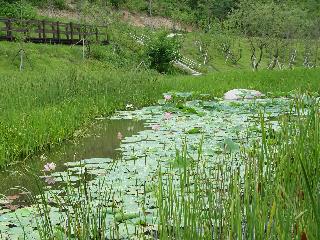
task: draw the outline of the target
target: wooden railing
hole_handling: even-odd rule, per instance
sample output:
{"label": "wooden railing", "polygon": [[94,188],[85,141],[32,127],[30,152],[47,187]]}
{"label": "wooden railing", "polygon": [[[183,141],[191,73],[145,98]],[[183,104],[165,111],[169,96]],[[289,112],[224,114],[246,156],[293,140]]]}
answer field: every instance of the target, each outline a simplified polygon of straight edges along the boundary
{"label": "wooden railing", "polygon": [[106,26],[94,26],[90,25],[73,23],[56,22],[45,20],[24,20],[4,18],[0,18],[0,40],[15,41],[20,40],[28,42],[41,43],[47,43],[72,44],[82,44],[84,38],[86,42],[92,42],[107,45],[109,41],[108,36],[106,29]]}

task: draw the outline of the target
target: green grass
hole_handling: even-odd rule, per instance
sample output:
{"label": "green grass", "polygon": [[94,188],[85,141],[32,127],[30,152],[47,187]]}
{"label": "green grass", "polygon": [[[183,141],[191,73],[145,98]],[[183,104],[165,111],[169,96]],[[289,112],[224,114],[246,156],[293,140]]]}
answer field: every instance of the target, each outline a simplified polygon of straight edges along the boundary
{"label": "green grass", "polygon": [[299,91],[319,92],[320,88],[319,82],[319,69],[315,69],[309,70],[300,68],[300,69],[291,70],[275,71],[264,70],[256,72],[240,70],[227,72],[216,73],[212,73],[199,77],[182,76],[176,77],[169,77],[171,88],[180,91],[196,91],[210,94],[217,97],[221,97],[227,91],[234,88],[243,88],[256,89],[266,93],[270,93],[270,95],[281,96],[287,95],[291,91]]}
{"label": "green grass", "polygon": [[[14,57],[21,46],[17,43],[11,43],[1,42],[0,49],[1,56],[0,65],[1,72],[0,95],[0,165],[3,166],[67,139],[72,137],[75,130],[82,128],[96,116],[111,115],[114,111],[124,109],[127,104],[132,104],[136,107],[146,106],[154,103],[167,91],[180,91],[202,93],[207,93],[214,97],[221,97],[225,91],[235,88],[252,88],[266,92],[271,92],[277,95],[283,95],[292,90],[300,89],[304,91],[319,92],[319,81],[320,75],[318,69],[307,70],[303,69],[297,69],[293,71],[261,71],[257,72],[245,71],[235,71],[220,73],[214,73],[199,77],[179,75],[167,76],[158,74],[152,71],[143,71],[137,72],[133,63],[128,64],[124,67],[118,66],[112,62],[100,61],[93,59],[83,61],[81,57],[81,47],[75,47],[55,45],[46,45],[24,44],[29,60],[25,60],[25,69],[20,73],[18,69],[19,59]],[[112,50],[107,47],[100,47],[112,57]]]}

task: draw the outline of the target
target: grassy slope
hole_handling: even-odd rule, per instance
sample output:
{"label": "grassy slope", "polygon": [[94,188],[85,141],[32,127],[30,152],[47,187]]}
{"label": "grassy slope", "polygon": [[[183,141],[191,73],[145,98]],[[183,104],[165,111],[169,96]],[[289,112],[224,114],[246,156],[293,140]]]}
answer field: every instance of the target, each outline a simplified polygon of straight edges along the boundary
{"label": "grassy slope", "polygon": [[[208,54],[208,64],[200,69],[203,72],[220,72],[243,69],[250,70],[250,58],[251,54],[249,41],[245,39],[240,39],[236,36],[224,35],[218,34],[219,30],[214,30],[209,34],[204,34],[195,28],[195,32],[185,33],[181,36],[182,47],[181,54],[199,63],[203,63],[203,55],[199,52],[199,48],[196,44],[197,40],[207,44]],[[150,29],[133,26],[123,22],[123,18],[120,11],[111,10],[107,7],[100,7],[92,4],[92,8],[87,9],[82,12],[69,12],[71,16],[92,15],[97,15],[96,18],[101,19],[107,18],[109,23],[107,30],[108,34],[111,38],[112,45],[104,49],[98,51],[105,51],[100,57],[110,63],[109,66],[128,67],[132,68],[138,66],[141,61],[145,60],[142,51],[143,47],[135,42],[130,36],[131,33],[138,35],[142,34],[151,36],[153,33]],[[34,52],[36,57],[33,61],[39,60],[37,66],[42,65],[45,67],[48,63],[45,57],[37,58],[36,54],[50,55],[50,61],[61,58],[68,63],[73,63],[77,61],[73,57],[81,58],[81,51],[74,49],[72,55],[69,54],[68,47],[59,49],[57,53],[46,53],[46,47],[39,47],[33,48],[28,47],[31,57]],[[304,49],[306,44],[316,49],[316,43],[303,43],[300,41],[291,41],[286,47],[280,49],[285,49],[284,55],[286,56],[285,62],[287,63],[290,56],[291,47],[298,49],[297,62],[297,66],[302,66]],[[221,44],[227,42],[231,42],[231,49],[234,54],[238,55],[239,45],[242,50],[242,57],[238,64],[226,63],[224,54],[221,48]],[[143,12],[147,10],[142,6],[147,7],[146,3],[139,0],[135,0],[126,6],[129,10]],[[2,42],[0,45],[0,52],[4,52],[4,56],[8,56],[12,61],[18,49],[17,47],[10,48],[5,45],[1,48]],[[167,9],[172,10],[171,6],[177,6],[177,3],[165,2],[161,3],[155,3],[153,7],[156,10]],[[270,62],[269,53],[265,52],[260,67],[262,69],[266,68]],[[65,18],[51,18],[44,16],[36,16],[39,18],[43,18],[52,20],[66,22],[71,21]],[[95,23],[99,25],[106,24],[98,21],[94,18],[87,17],[86,22],[91,24]],[[266,43],[270,45],[275,44],[275,42],[270,40]],[[71,56],[64,60],[62,54]],[[116,56],[112,53],[116,48],[118,56]],[[155,15],[159,15],[161,11],[155,11]],[[0,59],[0,67],[3,60],[4,59]],[[57,14],[59,17],[59,12],[57,9]]]}
{"label": "grassy slope", "polygon": [[24,157],[42,148],[59,142],[64,139],[72,137],[75,131],[83,126],[96,116],[112,114],[116,110],[125,109],[125,105],[131,103],[138,107],[152,104],[162,97],[162,93],[168,91],[193,91],[197,93],[208,93],[212,96],[221,96],[227,90],[240,87],[253,88],[267,92],[286,92],[298,88],[311,91],[319,91],[320,69],[308,70],[299,69],[292,71],[263,71],[255,73],[249,71],[217,73],[201,77],[181,76],[162,76],[153,72],[137,72],[132,70],[120,71],[100,62],[92,60],[81,61],[81,49],[77,47],[38,45],[31,44],[26,46],[33,68],[27,66],[24,72],[18,72],[18,59],[13,62],[9,61],[19,48],[18,44],[1,42],[1,54],[5,53],[9,56],[0,60],[1,72],[0,95],[1,120],[0,131],[0,166],[13,160]]}
{"label": "grassy slope", "polygon": [[[197,40],[207,44],[208,54],[208,63],[203,70],[207,72],[219,72],[243,69],[247,70],[251,69],[251,62],[250,58],[251,56],[250,43],[248,39],[240,39],[235,36],[227,36],[216,34],[206,34],[198,32],[191,33],[188,33],[183,37],[182,54],[200,63],[203,63],[203,57],[199,50],[199,47],[195,44]],[[292,49],[297,49],[297,54],[295,66],[302,67],[303,65],[305,48],[308,46],[315,52],[320,42],[294,40],[290,41],[278,43],[280,47],[280,62],[283,63],[285,68],[288,68],[288,64],[291,54]],[[262,60],[259,66],[259,69],[266,69],[272,60],[270,53],[274,54],[274,50],[273,46],[278,42],[276,40],[265,41],[268,47],[264,48]],[[229,59],[226,64],[224,54],[220,45],[227,42],[231,42],[231,50],[237,58],[239,55],[239,49],[242,49],[242,56],[237,64],[232,64]],[[311,60],[314,60],[315,55],[311,55]],[[257,58],[259,55],[259,51],[257,51]],[[278,67],[274,68],[278,70]]]}

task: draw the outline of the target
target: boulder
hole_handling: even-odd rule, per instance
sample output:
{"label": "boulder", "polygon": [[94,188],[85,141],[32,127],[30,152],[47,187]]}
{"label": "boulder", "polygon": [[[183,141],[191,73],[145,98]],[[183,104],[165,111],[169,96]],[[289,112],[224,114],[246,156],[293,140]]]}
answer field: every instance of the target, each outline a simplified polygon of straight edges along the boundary
{"label": "boulder", "polygon": [[258,98],[265,97],[263,96],[265,95],[260,92],[255,90],[243,89],[234,89],[229,91],[224,94],[224,100],[234,100],[251,99]]}

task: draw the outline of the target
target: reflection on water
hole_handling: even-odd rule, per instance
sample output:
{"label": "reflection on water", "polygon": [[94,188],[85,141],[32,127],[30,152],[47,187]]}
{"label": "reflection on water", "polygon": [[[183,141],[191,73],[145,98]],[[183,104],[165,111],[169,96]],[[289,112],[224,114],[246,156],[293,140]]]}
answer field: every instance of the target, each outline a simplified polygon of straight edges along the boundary
{"label": "reflection on water", "polygon": [[[51,151],[44,152],[44,153],[15,166],[5,171],[0,172],[0,193],[15,198],[20,196],[15,195],[15,194],[22,191],[21,188],[24,188],[34,194],[37,193],[37,187],[34,179],[30,174],[26,173],[25,169],[29,169],[39,176],[43,175],[43,166],[48,162],[53,162],[57,165],[56,170],[58,171],[62,171],[66,169],[64,163],[72,161],[78,161],[83,159],[98,158],[110,158],[115,159],[119,158],[121,153],[116,150],[120,144],[118,137],[119,132],[125,137],[130,136],[144,129],[143,121],[121,120],[101,120],[96,123],[89,129],[88,134],[77,142],[65,142],[62,146],[56,147]],[[15,188],[19,188],[19,190],[15,190]]]}

